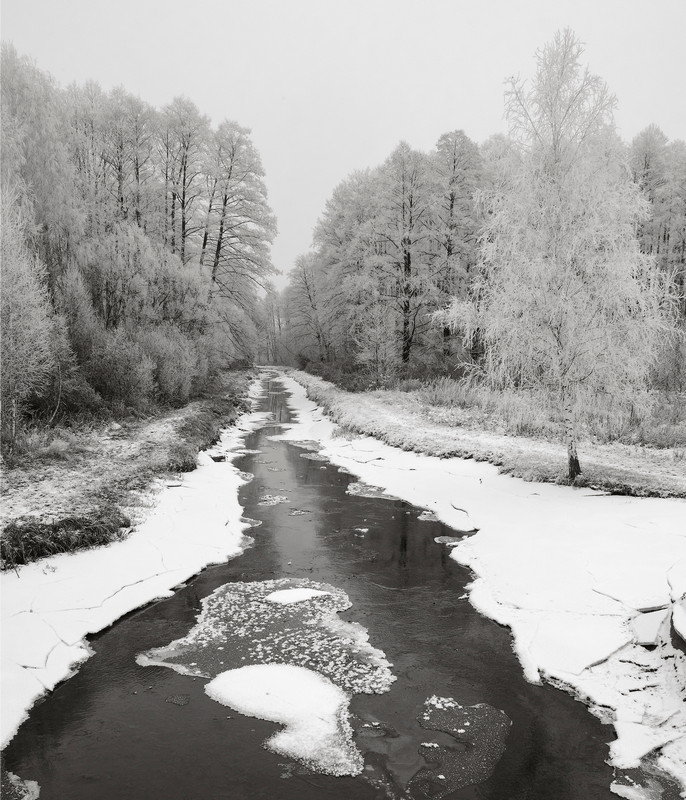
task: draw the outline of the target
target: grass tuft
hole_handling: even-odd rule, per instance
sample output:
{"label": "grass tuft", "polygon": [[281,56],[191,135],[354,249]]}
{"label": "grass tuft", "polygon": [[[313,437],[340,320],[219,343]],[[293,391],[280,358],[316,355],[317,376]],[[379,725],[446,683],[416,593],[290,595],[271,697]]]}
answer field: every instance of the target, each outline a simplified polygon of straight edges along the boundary
{"label": "grass tuft", "polygon": [[11,569],[50,555],[84,549],[109,543],[122,537],[122,530],[131,525],[129,520],[117,507],[110,505],[102,505],[86,515],[66,517],[50,522],[45,522],[34,517],[21,517],[12,521],[6,526],[0,539],[1,569]]}

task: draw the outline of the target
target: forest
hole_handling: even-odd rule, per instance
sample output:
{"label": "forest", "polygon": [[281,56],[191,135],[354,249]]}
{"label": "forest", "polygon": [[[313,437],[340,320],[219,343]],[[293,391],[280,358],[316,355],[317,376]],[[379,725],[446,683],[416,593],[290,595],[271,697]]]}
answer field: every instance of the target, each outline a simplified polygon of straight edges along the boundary
{"label": "forest", "polygon": [[[285,291],[265,299],[269,339],[263,346],[265,361],[294,364],[353,389],[382,388],[415,389],[427,384],[437,405],[496,405],[512,401],[541,409],[564,427],[570,447],[570,478],[578,470],[573,432],[590,412],[602,409],[612,433],[649,416],[656,404],[674,415],[686,386],[686,143],[668,140],[657,125],[650,125],[627,144],[618,137],[612,116],[617,101],[602,79],[583,68],[581,42],[567,29],[537,53],[536,74],[531,83],[511,78],[504,99],[509,135],[496,134],[479,145],[459,129],[442,134],[431,152],[421,152],[402,141],[380,166],[351,174],[333,190],[314,232],[312,249],[298,258]],[[680,437],[664,444],[684,444]]]}
{"label": "forest", "polygon": [[[435,405],[472,407],[513,418],[512,432],[566,437],[571,479],[579,472],[575,440],[588,434],[668,446],[686,445],[686,423],[679,411],[686,385],[686,143],[670,140],[653,123],[627,144],[618,136],[613,117],[617,101],[603,80],[583,67],[583,46],[567,29],[537,53],[533,80],[510,79],[504,97],[508,131],[477,144],[459,129],[442,134],[428,153],[401,142],[381,165],[349,174],[333,191],[314,230],[312,247],[291,265],[285,290],[274,290],[270,251],[277,225],[268,203],[264,172],[248,130],[228,119],[215,128],[191,101],[180,96],[160,110],[118,88],[106,93],[96,83],[62,88],[9,45],[3,49],[2,131],[3,143],[2,435],[5,454],[20,447],[25,426],[188,402],[230,364],[269,363],[301,367],[353,390],[380,388],[419,391]],[[655,435],[654,415],[672,426]]]}
{"label": "forest", "polygon": [[2,50],[2,435],[5,454],[21,446],[24,428],[31,422],[47,423],[164,404],[181,404],[204,389],[218,371],[232,364],[252,362],[257,349],[259,322],[256,309],[261,290],[274,272],[269,249],[277,228],[268,201],[261,162],[247,129],[229,119],[214,127],[191,101],[181,96],[159,110],[120,89],[105,92],[95,83],[59,88],[51,78],[8,45]]}

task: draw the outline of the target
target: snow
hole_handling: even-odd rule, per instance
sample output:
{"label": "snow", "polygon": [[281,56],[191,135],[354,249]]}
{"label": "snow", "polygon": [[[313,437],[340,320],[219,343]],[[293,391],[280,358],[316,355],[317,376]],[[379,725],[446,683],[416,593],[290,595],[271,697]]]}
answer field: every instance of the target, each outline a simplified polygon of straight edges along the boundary
{"label": "snow", "polygon": [[352,605],[347,595],[337,587],[304,579],[285,578],[274,580],[247,582],[228,582],[202,600],[202,609],[196,623],[185,637],[137,656],[137,663],[143,666],[165,666],[184,674],[208,679],[207,694],[242,713],[285,724],[287,728],[268,741],[266,745],[277,752],[297,758],[313,770],[338,775],[360,773],[363,759],[353,742],[347,704],[354,693],[387,693],[395,679],[383,652],[370,645],[367,631],[359,624],[342,621],[338,615]]}
{"label": "snow", "polygon": [[686,642],[686,601],[682,600],[674,605],[672,613],[672,623],[674,628],[681,638],[682,640]]}
{"label": "snow", "polygon": [[[212,563],[220,563],[241,553],[246,540],[242,532],[250,526],[241,520],[242,509],[238,501],[238,488],[246,481],[230,460],[238,455],[248,432],[265,423],[268,415],[253,412],[242,415],[235,426],[225,431],[211,453],[226,455],[226,461],[214,462],[208,453],[199,453],[197,470],[184,474],[174,486],[161,485],[148,516],[129,537],[104,547],[46,558],[0,576],[2,644],[0,672],[1,705],[0,714],[0,744],[3,748],[11,739],[35,700],[71,674],[74,666],[91,655],[83,637],[103,629],[128,612],[159,597],[169,596],[173,588]],[[255,380],[249,395],[256,398],[260,383]]]}
{"label": "snow", "polygon": [[[167,645],[139,655],[136,660],[141,665],[163,665],[185,674],[211,678],[231,667],[236,668],[246,663],[288,663],[309,668],[323,675],[349,694],[387,692],[395,679],[383,652],[370,645],[367,631],[361,625],[342,621],[338,615],[352,605],[345,592],[333,586],[304,579],[284,579],[250,582],[232,582],[219,587],[202,601],[202,610],[196,623],[186,636]],[[269,595],[284,594],[291,591],[311,593],[309,601],[292,603],[269,602]]]}
{"label": "snow", "polygon": [[639,614],[631,620],[631,628],[634,641],[641,645],[656,645],[661,627],[669,613],[667,609],[660,609],[658,610]]}
{"label": "snow", "polygon": [[[686,787],[686,760],[679,757],[686,732],[686,713],[682,699],[686,684],[683,655],[673,648],[667,627],[655,617],[643,620],[641,614],[664,609],[682,633],[686,624],[683,606],[678,605],[686,591],[686,500],[603,495],[592,490],[526,482],[500,473],[492,464],[456,458],[442,458],[397,449],[373,438],[345,433],[308,398],[304,387],[287,374],[279,378],[291,394],[287,401],[298,420],[275,439],[316,442],[322,455],[358,480],[353,490],[369,485],[375,493],[400,498],[434,514],[441,522],[459,531],[479,530],[451,547],[450,556],[471,569],[476,578],[469,588],[471,602],[481,612],[511,629],[514,649],[530,682],[549,681],[582,698],[603,721],[615,723],[618,740],[612,744],[611,757],[613,764],[632,763],[651,742],[658,742],[651,758]],[[660,646],[653,654],[638,645],[654,626]],[[350,402],[349,417],[355,414],[355,401],[340,398],[336,402]],[[643,727],[623,725],[628,720]]]}
{"label": "snow", "polygon": [[352,731],[347,719],[348,695],[324,676],[303,667],[284,664],[260,664],[224,671],[205,686],[206,693],[213,699],[243,714],[282,724],[286,727],[271,737],[266,743],[270,750],[299,760],[315,771],[336,775],[354,775],[362,772],[363,758],[352,741]]}
{"label": "snow", "polygon": [[272,592],[265,597],[267,601],[284,605],[294,603],[305,601],[315,597],[329,594],[328,592],[316,589],[300,588],[279,590]]}

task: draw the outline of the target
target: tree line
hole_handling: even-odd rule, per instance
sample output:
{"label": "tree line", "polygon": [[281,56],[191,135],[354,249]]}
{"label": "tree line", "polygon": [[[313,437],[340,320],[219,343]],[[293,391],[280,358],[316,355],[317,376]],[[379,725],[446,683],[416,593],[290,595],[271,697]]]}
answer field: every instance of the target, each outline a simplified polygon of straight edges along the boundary
{"label": "tree line", "polygon": [[264,300],[269,333],[264,357],[340,377],[355,374],[353,384],[389,386],[403,377],[449,374],[500,388],[531,390],[532,400],[556,407],[567,441],[571,479],[580,471],[576,448],[579,417],[600,398],[639,413],[651,404],[650,389],[686,390],[686,143],[668,138],[653,124],[626,146],[616,132],[613,116],[616,101],[603,80],[582,65],[583,46],[571,31],[565,29],[536,54],[536,72],[532,81],[509,80],[504,102],[509,131],[478,145],[459,130],[444,134],[428,154],[401,143],[380,167],[352,174],[334,190],[315,229],[312,249],[297,260],[285,291]]}
{"label": "tree line", "polygon": [[118,88],[107,92],[94,82],[62,88],[9,45],[2,48],[2,425],[4,442],[10,446],[27,414],[52,419],[105,408],[137,407],[151,402],[180,403],[204,388],[221,367],[233,362],[252,360],[258,346],[258,301],[273,272],[269,249],[277,228],[269,205],[260,158],[247,129],[229,119],[214,127],[189,99],[179,97],[160,110]]}

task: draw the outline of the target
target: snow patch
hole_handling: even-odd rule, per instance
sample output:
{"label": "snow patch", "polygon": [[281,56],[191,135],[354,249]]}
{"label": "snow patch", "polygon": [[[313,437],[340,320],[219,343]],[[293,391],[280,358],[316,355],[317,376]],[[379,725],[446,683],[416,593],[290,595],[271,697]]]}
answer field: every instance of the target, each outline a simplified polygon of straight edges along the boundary
{"label": "snow patch", "polygon": [[349,696],[321,674],[302,667],[284,664],[259,664],[226,671],[220,674],[205,686],[206,693],[213,699],[245,715],[282,724],[286,727],[267,740],[266,746],[275,752],[294,758],[315,771],[339,776],[359,774],[364,766],[362,756],[353,743],[347,711]]}
{"label": "snow patch", "polygon": [[302,602],[312,598],[329,594],[328,592],[321,590],[306,588],[291,588],[272,592],[264,597],[267,601],[284,605],[294,603]]}

